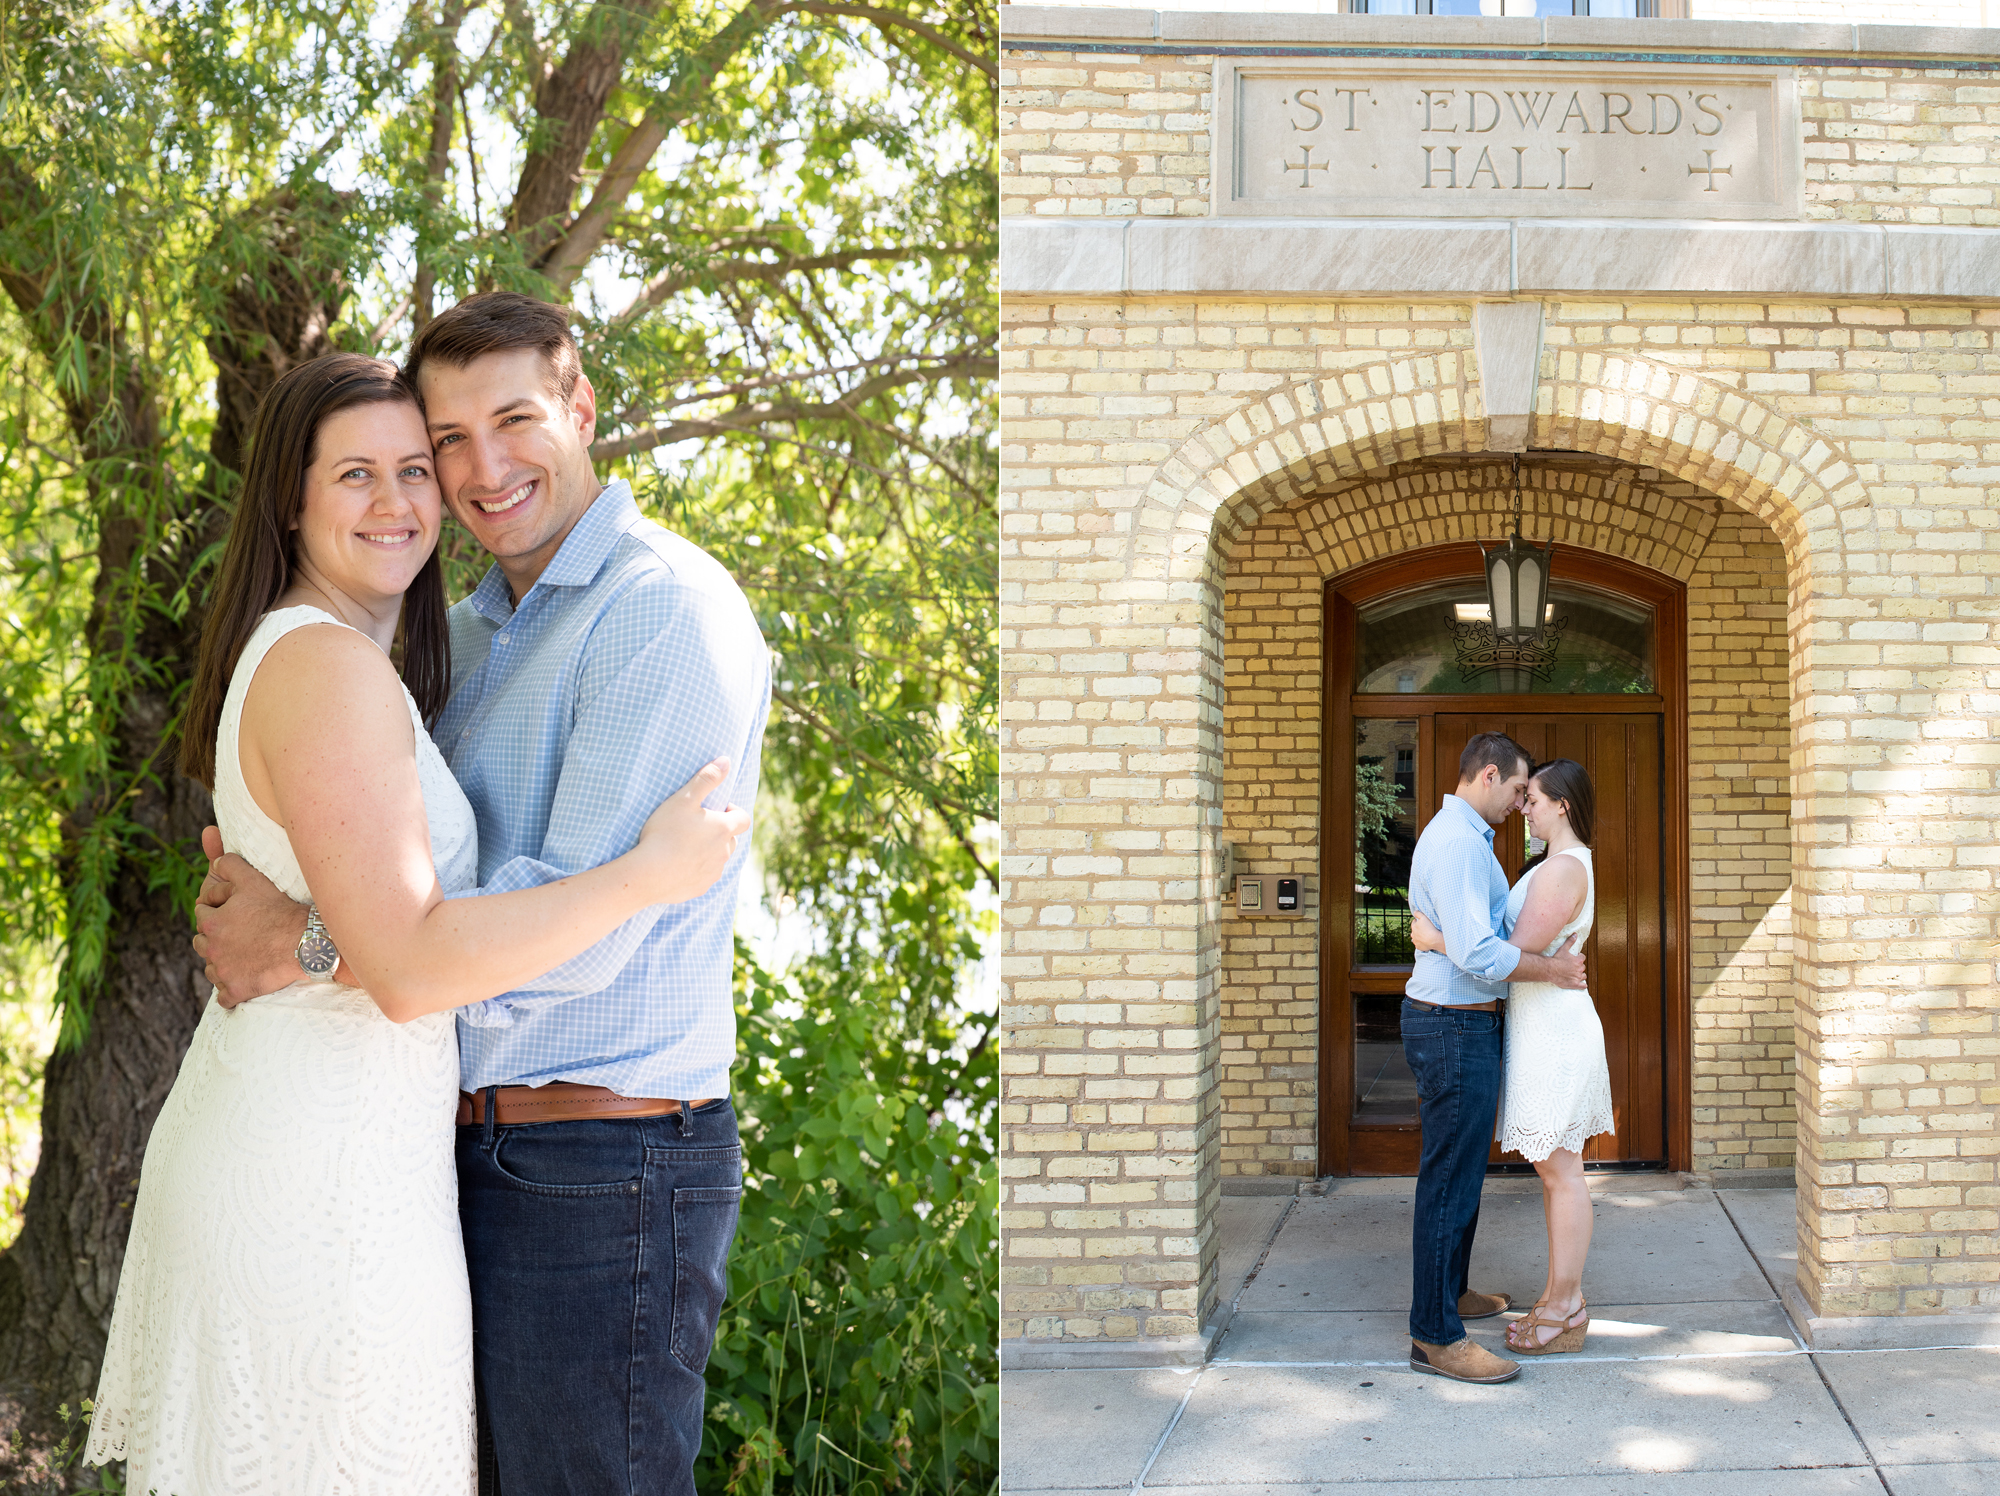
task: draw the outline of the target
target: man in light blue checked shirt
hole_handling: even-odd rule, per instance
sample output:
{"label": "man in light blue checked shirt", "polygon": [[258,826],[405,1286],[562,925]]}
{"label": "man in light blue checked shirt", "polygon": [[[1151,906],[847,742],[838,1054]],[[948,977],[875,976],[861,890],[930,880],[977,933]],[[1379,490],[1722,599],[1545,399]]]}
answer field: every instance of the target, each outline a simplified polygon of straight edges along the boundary
{"label": "man in light blue checked shirt", "polygon": [[1584,958],[1576,953],[1547,958],[1509,945],[1504,917],[1510,888],[1493,851],[1495,829],[1520,807],[1529,779],[1531,758],[1511,737],[1483,732],[1470,739],[1460,756],[1458,784],[1424,828],[1411,859],[1410,904],[1442,932],[1447,952],[1417,951],[1401,1012],[1403,1047],[1419,1093],[1422,1143],[1413,1217],[1413,1298],[1409,1324],[1412,1369],[1468,1382],[1499,1383],[1518,1375],[1518,1363],[1484,1349],[1465,1335],[1463,1319],[1496,1316],[1511,1306],[1508,1295],[1470,1291],[1468,1272],[1489,1148],[1494,1138],[1502,1068],[1501,1004],[1511,979],[1584,987]]}
{"label": "man in light blue checked shirt", "polygon": [[[733,915],[746,848],[737,849],[719,882],[689,902],[652,908],[528,987],[460,1009],[459,1204],[472,1297],[482,1494],[690,1493],[703,1415],[703,1373],[719,1316],[741,1194],[741,1152],[727,1084],[735,1047],[732,995]],[[453,693],[431,732],[474,809],[480,840],[478,896],[555,881],[627,851],[658,804],[717,759],[731,766],[710,806],[753,804],[771,685],[769,656],[747,601],[726,570],[697,546],[641,517],[626,483],[598,484],[588,456],[597,412],[564,312],[510,293],[485,293],[442,314],[417,336],[406,371],[422,395],[444,501],[496,562],[474,593],[449,611]],[[204,894],[198,942],[225,1006],[298,980],[295,946],[305,914],[238,858],[219,856]]]}

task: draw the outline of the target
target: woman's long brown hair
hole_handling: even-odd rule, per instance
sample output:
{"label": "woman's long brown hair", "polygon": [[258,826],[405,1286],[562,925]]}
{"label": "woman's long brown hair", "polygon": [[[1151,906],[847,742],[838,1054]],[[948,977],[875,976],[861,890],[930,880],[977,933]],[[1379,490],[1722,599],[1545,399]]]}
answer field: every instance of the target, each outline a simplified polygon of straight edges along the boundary
{"label": "woman's long brown hair", "polygon": [[[219,721],[232,674],[248,640],[263,617],[290,584],[297,562],[294,549],[306,482],[323,421],[340,411],[371,404],[408,403],[422,410],[415,392],[391,363],[353,354],[330,354],[292,369],[267,392],[255,415],[243,482],[217,578],[210,594],[194,678],[182,722],[179,762],[180,771],[213,790]],[[400,624],[402,677],[427,723],[441,711],[449,691],[449,651],[441,559],[435,548],[406,592]]]}

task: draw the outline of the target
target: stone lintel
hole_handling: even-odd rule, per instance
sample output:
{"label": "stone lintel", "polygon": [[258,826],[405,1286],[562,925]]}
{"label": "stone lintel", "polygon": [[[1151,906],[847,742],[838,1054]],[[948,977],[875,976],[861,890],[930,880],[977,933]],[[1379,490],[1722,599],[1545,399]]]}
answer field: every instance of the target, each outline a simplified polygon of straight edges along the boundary
{"label": "stone lintel", "polygon": [[[1599,292],[1620,294],[1729,293],[1792,296],[1880,296],[1893,293],[1884,276],[1884,234],[1878,225],[1600,220],[1573,220],[1561,223],[1522,221],[1516,226],[1516,279],[1520,289]],[[2000,250],[2000,230],[1983,230]]]}
{"label": "stone lintel", "polygon": [[1816,223],[1792,224],[1639,220],[1153,219],[1096,220],[1011,218],[1003,221],[1002,293],[1019,297],[1192,296],[1316,298],[1407,297],[1422,299],[1554,294],[1739,297],[2000,300],[2000,229]]}
{"label": "stone lintel", "polygon": [[1348,220],[1334,224],[1234,219],[1230,220],[1133,220],[1126,241],[1126,290],[1131,294],[1177,294],[1187,285],[1229,289],[1232,293],[1351,297],[1408,291],[1431,295],[1504,294],[1509,280],[1509,236],[1506,224],[1478,221],[1396,221],[1393,231],[1383,233],[1379,220]]}
{"label": "stone lintel", "polygon": [[1598,17],[1517,18],[1290,14],[1182,11],[1012,4],[1000,10],[1003,44],[1024,47],[1065,41],[1195,45],[1386,46],[1565,50],[1620,50],[1657,54],[1791,55],[1825,56],[1830,62],[1858,56],[2000,59],[2000,29],[1789,21],[1650,19]]}

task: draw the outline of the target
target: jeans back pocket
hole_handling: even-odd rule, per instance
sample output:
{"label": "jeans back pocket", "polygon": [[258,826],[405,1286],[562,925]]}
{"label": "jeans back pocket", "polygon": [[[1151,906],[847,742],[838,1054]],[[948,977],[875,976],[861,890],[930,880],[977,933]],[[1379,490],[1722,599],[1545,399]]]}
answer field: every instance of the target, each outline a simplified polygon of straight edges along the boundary
{"label": "jeans back pocket", "polygon": [[727,1287],[727,1260],[738,1223],[743,1190],[739,1187],[683,1187],[672,1190],[671,1225],[673,1240],[674,1276],[670,1350],[683,1365],[698,1374],[706,1369]]}

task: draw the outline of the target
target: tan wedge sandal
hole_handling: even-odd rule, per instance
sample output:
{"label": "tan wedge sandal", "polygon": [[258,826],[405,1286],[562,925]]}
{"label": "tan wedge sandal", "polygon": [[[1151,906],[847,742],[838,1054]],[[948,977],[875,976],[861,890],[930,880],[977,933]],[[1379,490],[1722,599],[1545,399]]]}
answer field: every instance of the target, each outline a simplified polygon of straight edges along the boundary
{"label": "tan wedge sandal", "polygon": [[[1545,1315],[1543,1304],[1534,1304],[1528,1315],[1507,1327],[1506,1342],[1509,1350],[1518,1355],[1545,1355],[1578,1351],[1583,1348],[1589,1324],[1588,1305],[1584,1302],[1566,1318]],[[1539,1344],[1532,1338],[1539,1327],[1560,1328],[1558,1334]],[[1516,1339],[1516,1332],[1525,1330],[1530,1338],[1524,1342]],[[1583,1315],[1581,1323],[1575,1322],[1578,1315]]]}

